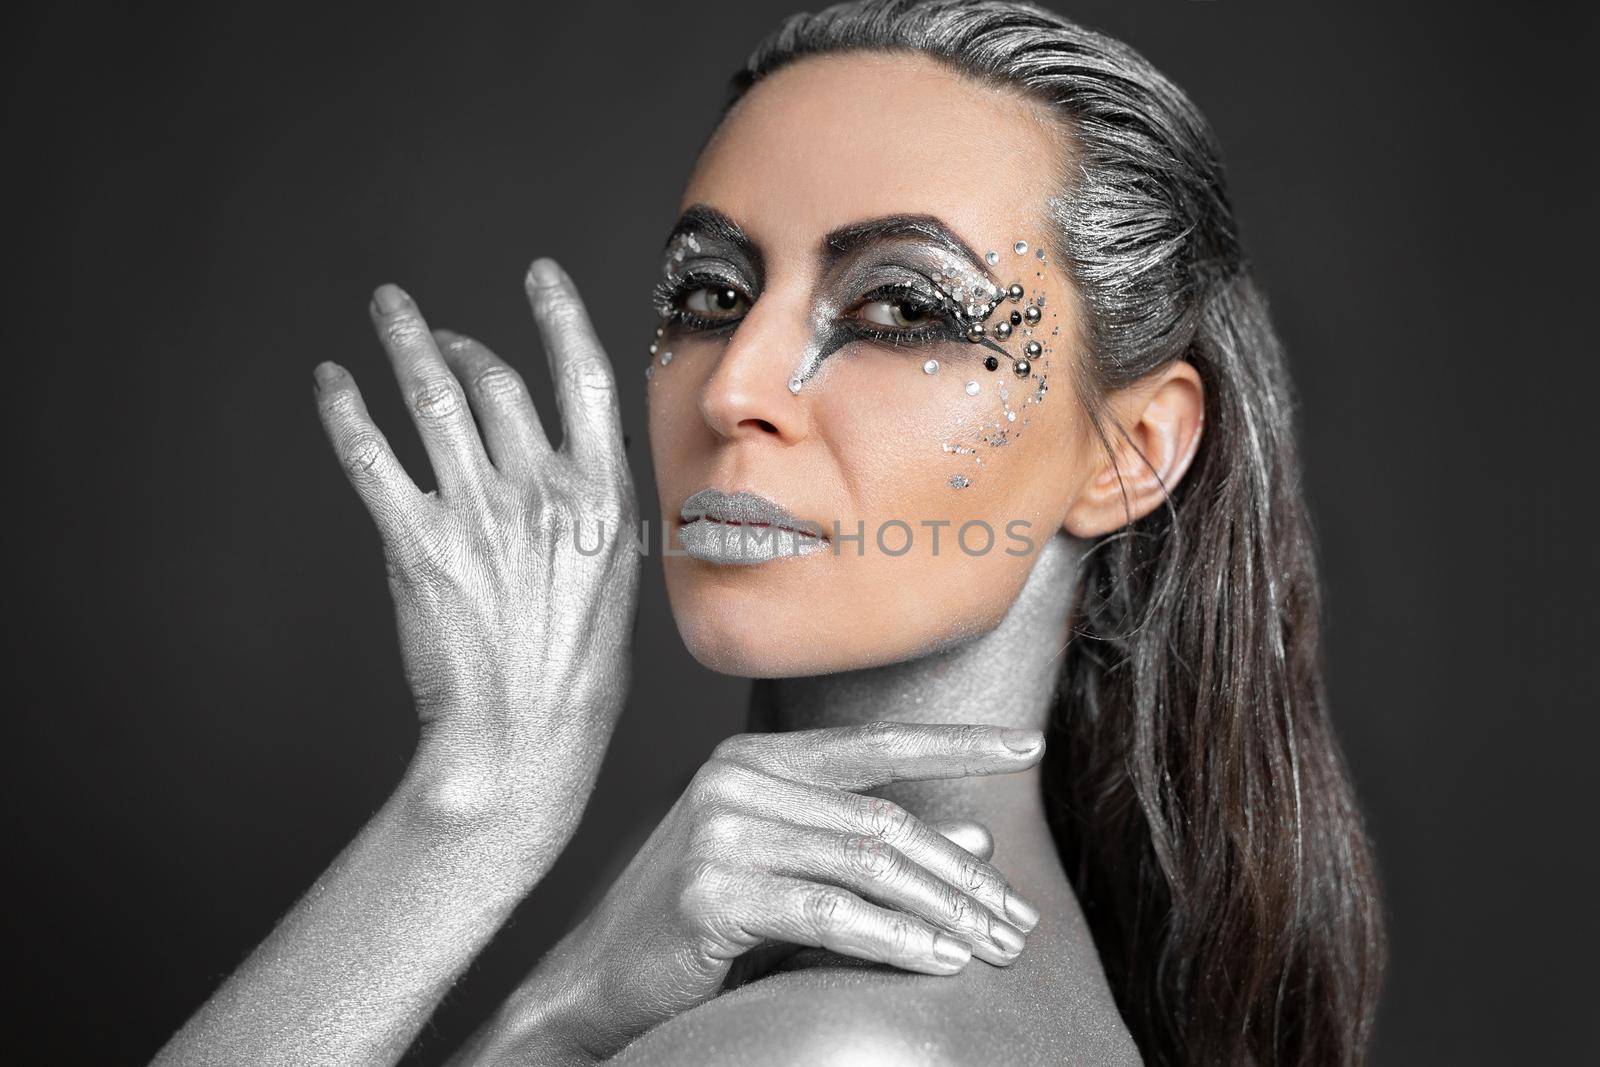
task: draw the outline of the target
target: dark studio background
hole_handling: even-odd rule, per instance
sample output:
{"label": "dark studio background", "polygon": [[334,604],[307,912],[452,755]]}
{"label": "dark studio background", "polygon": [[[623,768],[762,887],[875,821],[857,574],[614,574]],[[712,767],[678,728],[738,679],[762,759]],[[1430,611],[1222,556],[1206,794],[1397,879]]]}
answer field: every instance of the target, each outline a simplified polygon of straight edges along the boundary
{"label": "dark studio background", "polygon": [[[388,795],[414,737],[375,533],[326,446],[311,405],[311,366],[329,357],[351,366],[417,479],[428,473],[365,317],[369,290],[386,279],[404,284],[435,324],[471,331],[545,382],[519,280],[533,255],[554,254],[578,281],[618,367],[644,510],[656,512],[642,422],[642,356],[653,321],[646,297],[685,174],[745,50],[798,1],[541,5],[524,1],[427,10],[392,4],[57,6],[21,15],[6,35],[8,492],[6,864],[11,1062],[143,1062],[255,945]],[[1593,53],[1593,8],[1511,8],[1491,16],[1461,5],[1083,0],[1061,9],[1131,42],[1193,94],[1222,136],[1247,241],[1290,352],[1326,580],[1333,712],[1381,855],[1393,956],[1376,1049],[1380,1064],[1566,1062],[1585,1046],[1593,913],[1587,776],[1596,702],[1591,339],[1576,318],[1592,307],[1592,110],[1579,73]],[[646,565],[634,692],[582,830],[558,865],[440,1011],[412,1061],[435,1063],[484,1017],[647,833],[718,739],[742,727],[745,683],[708,676],[681,649],[653,558]],[[715,696],[678,702],[691,680]]]}

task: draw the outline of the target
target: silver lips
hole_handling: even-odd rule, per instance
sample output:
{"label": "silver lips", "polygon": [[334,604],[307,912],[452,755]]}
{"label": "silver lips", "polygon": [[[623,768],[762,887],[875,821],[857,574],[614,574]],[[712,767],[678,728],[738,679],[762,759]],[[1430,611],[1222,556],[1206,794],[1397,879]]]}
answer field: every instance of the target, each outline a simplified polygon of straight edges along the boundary
{"label": "silver lips", "polygon": [[692,494],[682,506],[679,535],[685,553],[694,558],[717,564],[749,565],[810,554],[825,549],[829,542],[815,525],[799,519],[772,501],[750,492],[728,493],[708,487]]}

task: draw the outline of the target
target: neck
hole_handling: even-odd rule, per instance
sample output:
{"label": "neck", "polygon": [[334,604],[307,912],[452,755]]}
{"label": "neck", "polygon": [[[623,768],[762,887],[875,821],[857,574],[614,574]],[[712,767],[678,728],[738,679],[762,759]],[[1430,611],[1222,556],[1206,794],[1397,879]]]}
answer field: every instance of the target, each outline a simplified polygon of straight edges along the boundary
{"label": "neck", "polygon": [[[915,659],[873,668],[812,677],[761,680],[752,689],[751,729],[781,731],[861,724],[876,720],[928,723],[971,723],[1044,729],[1055,698],[1083,544],[1058,533],[1042,546],[1024,586],[1002,621],[989,632]],[[957,818],[974,819],[989,824],[999,843],[1002,826],[1014,837],[1048,837],[1036,768],[1010,775],[897,783],[874,792],[899,804],[926,821]]]}

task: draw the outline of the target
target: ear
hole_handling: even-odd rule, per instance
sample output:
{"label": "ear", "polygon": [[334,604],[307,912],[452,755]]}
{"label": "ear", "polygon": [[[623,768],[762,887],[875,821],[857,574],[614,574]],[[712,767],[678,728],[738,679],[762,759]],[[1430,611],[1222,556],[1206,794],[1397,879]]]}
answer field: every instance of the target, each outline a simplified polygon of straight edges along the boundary
{"label": "ear", "polygon": [[1091,539],[1116,530],[1152,512],[1178,484],[1194,458],[1200,442],[1204,418],[1204,389],[1197,369],[1188,361],[1176,360],[1109,397],[1106,433],[1110,446],[1109,455],[1096,438],[1092,443],[1098,462],[1070,506],[1062,526],[1069,535]]}

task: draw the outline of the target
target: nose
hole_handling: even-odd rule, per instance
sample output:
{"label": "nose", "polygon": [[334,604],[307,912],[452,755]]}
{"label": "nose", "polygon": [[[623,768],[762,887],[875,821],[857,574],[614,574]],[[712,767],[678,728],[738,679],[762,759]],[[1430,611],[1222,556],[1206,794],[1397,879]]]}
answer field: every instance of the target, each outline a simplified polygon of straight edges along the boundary
{"label": "nose", "polygon": [[769,290],[736,327],[714,371],[701,388],[699,407],[706,424],[722,439],[769,438],[775,443],[792,444],[804,438],[809,431],[810,406],[804,392],[791,392],[788,383],[800,361],[809,336],[794,324],[795,315],[786,313]]}

